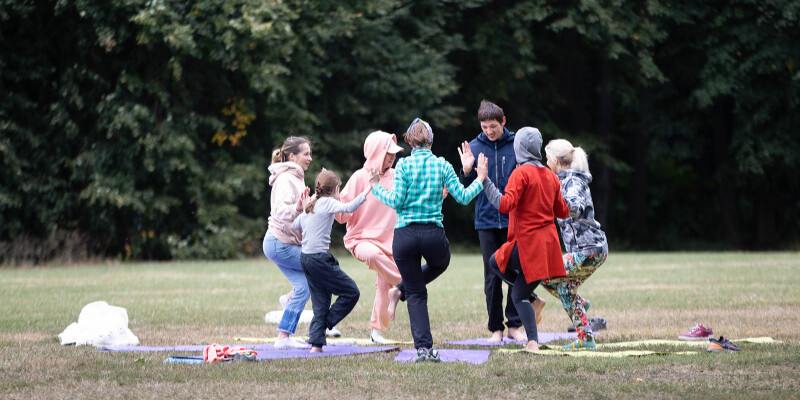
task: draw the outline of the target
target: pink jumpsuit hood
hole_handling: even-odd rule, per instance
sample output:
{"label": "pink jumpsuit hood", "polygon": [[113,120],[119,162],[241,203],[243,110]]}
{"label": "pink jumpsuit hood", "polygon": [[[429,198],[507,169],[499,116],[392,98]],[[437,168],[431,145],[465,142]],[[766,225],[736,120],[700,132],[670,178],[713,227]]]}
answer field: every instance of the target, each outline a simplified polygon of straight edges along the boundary
{"label": "pink jumpsuit hood", "polygon": [[396,135],[381,131],[373,131],[366,139],[364,145],[364,155],[366,160],[363,167],[367,170],[373,169],[380,171],[385,157],[392,144],[397,145],[397,140]]}

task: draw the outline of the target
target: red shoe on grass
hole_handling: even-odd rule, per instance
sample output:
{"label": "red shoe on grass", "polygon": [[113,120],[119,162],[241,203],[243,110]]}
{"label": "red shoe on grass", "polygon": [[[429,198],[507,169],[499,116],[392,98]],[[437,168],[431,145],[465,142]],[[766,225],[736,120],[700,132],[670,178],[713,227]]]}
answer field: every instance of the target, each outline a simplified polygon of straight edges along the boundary
{"label": "red shoe on grass", "polygon": [[689,331],[685,333],[678,336],[679,341],[680,340],[694,341],[699,340],[705,340],[713,338],[713,332],[711,328],[706,328],[701,324],[697,324]]}

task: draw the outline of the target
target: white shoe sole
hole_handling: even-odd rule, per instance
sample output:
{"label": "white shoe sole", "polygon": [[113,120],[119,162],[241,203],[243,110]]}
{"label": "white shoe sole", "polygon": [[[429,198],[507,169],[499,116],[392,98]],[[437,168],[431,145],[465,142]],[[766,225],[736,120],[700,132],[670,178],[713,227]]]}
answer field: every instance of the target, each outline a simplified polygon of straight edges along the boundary
{"label": "white shoe sole", "polygon": [[704,337],[695,337],[679,336],[678,338],[679,340],[690,341],[704,341],[714,337],[711,334],[710,336]]}

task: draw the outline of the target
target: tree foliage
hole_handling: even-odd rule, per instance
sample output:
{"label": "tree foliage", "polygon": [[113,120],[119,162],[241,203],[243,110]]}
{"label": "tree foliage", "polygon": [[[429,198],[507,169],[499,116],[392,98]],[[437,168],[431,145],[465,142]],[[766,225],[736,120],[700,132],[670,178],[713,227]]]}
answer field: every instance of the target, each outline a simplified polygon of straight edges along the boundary
{"label": "tree foliage", "polygon": [[[547,140],[562,136],[590,151],[597,213],[615,246],[653,249],[726,247],[749,248],[796,246],[800,208],[794,198],[799,183],[789,173],[797,165],[800,88],[799,1],[734,0],[729,2],[580,0],[467,1],[302,1],[208,0],[0,1],[0,258],[9,261],[16,242],[56,241],[75,232],[85,239],[86,252],[98,256],[147,259],[240,257],[259,252],[268,210],[267,168],[271,150],[290,134],[311,137],[315,160],[308,178],[323,166],[341,171],[344,179],[362,164],[362,140],[376,128],[398,133],[417,115],[433,122],[437,135],[434,151],[457,163],[456,145],[479,132],[475,111],[484,97],[504,107],[511,130],[527,125],[539,126]],[[470,209],[446,203],[446,222],[457,240],[472,240]]]}

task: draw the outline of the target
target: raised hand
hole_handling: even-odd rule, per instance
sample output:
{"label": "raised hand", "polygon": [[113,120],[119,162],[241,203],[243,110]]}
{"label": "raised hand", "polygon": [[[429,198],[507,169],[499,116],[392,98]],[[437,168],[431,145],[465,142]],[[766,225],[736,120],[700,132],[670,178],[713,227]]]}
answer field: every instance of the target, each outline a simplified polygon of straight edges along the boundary
{"label": "raised hand", "polygon": [[310,190],[307,186],[304,191],[301,194],[296,205],[296,210],[299,211],[303,211],[305,204],[308,199],[310,191]]}
{"label": "raised hand", "polygon": [[477,175],[478,175],[476,179],[481,182],[485,180],[488,175],[488,160],[483,153],[480,153],[478,159]]}
{"label": "raised hand", "polygon": [[380,177],[379,172],[375,169],[369,169],[370,177],[369,183],[371,187],[372,187],[380,182]]}
{"label": "raised hand", "polygon": [[458,151],[462,164],[462,168],[464,175],[469,175],[472,171],[473,165],[474,167],[475,158],[468,143],[469,142],[464,141],[458,149]]}

